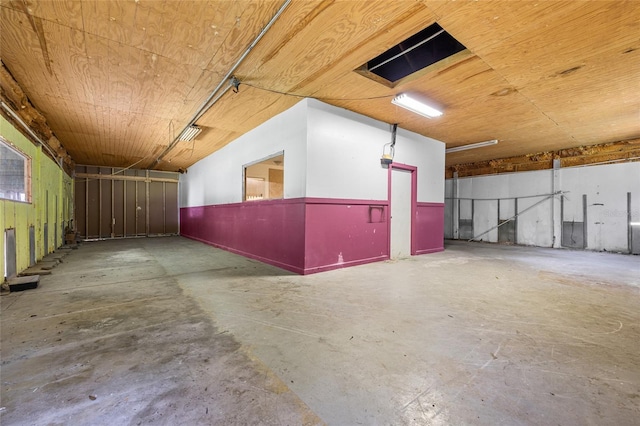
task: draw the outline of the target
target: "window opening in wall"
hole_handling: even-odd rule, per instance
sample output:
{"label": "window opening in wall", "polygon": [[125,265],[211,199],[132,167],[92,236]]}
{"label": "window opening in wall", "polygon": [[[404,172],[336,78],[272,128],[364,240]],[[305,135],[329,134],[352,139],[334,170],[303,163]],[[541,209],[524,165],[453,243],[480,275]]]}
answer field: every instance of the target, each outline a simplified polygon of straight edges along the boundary
{"label": "window opening in wall", "polygon": [[392,87],[402,79],[467,49],[438,24],[434,23],[416,34],[410,37],[369,61],[356,70],[360,74]]}
{"label": "window opening in wall", "polygon": [[27,202],[31,202],[31,187],[30,183],[31,169],[31,165],[30,158],[23,154],[2,137],[0,137],[0,198],[17,201]]}
{"label": "window opening in wall", "polygon": [[280,199],[284,198],[284,153],[280,153],[252,164],[244,166],[244,182],[243,201],[251,201],[271,199]]}

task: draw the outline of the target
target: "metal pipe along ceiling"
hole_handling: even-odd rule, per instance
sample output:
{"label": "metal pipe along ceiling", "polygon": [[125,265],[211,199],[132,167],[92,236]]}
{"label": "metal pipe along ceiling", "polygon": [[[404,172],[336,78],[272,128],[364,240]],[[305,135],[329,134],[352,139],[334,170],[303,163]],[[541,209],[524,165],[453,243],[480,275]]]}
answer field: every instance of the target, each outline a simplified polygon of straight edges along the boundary
{"label": "metal pipe along ceiling", "polygon": [[233,66],[229,70],[214,90],[210,94],[182,131],[178,135],[165,149],[155,161],[151,167],[155,167],[175,146],[180,141],[180,136],[186,129],[192,125],[210,108],[228,91],[231,86],[229,84],[222,93],[216,96],[218,92],[229,79],[238,67],[277,20],[279,17],[290,4],[292,0],[286,0],[267,24],[253,41],[247,48]]}

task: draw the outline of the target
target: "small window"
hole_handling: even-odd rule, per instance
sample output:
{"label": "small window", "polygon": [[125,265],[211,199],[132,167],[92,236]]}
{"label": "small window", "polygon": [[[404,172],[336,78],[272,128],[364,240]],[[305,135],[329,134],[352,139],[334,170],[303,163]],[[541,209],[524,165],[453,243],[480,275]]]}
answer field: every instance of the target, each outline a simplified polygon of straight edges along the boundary
{"label": "small window", "polygon": [[439,25],[435,23],[391,48],[377,57],[372,59],[356,70],[361,74],[392,87],[402,79],[467,49]]}
{"label": "small window", "polygon": [[282,153],[276,155],[244,167],[244,201],[251,201],[273,199],[282,199],[284,194],[284,154]]}
{"label": "small window", "polygon": [[31,202],[30,178],[31,167],[30,158],[26,156],[11,145],[4,138],[0,137],[0,198],[5,199],[24,202]]}

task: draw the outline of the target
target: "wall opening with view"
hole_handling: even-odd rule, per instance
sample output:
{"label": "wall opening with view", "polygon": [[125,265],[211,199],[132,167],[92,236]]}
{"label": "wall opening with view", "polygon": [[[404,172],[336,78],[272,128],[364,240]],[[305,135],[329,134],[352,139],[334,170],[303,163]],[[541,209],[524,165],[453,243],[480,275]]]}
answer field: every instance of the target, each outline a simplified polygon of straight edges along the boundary
{"label": "wall opening with view", "polygon": [[30,185],[30,159],[19,151],[11,146],[6,140],[0,137],[0,198],[16,201],[27,202],[31,202]]}
{"label": "wall opening with view", "polygon": [[284,153],[281,152],[255,163],[244,166],[244,182],[243,201],[252,201],[276,199],[282,199],[284,194]]}

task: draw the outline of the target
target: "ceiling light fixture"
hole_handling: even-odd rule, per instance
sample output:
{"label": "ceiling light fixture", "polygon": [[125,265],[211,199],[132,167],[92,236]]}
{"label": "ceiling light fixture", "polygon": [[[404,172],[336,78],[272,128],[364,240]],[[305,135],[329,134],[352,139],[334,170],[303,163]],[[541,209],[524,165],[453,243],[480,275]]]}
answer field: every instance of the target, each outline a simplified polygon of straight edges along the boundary
{"label": "ceiling light fixture", "polygon": [[195,139],[196,137],[202,130],[201,128],[195,125],[191,125],[184,130],[180,136],[179,140],[184,141],[191,141]]}
{"label": "ceiling light fixture", "polygon": [[450,153],[473,149],[489,146],[494,145],[498,143],[498,139],[493,139],[495,140],[491,140],[465,145],[455,147],[446,149],[445,153]]}
{"label": "ceiling light fixture", "polygon": [[415,113],[424,116],[428,118],[434,118],[443,115],[443,113],[437,109],[427,104],[412,97],[405,93],[401,93],[394,97],[391,102],[396,105],[402,107]]}

